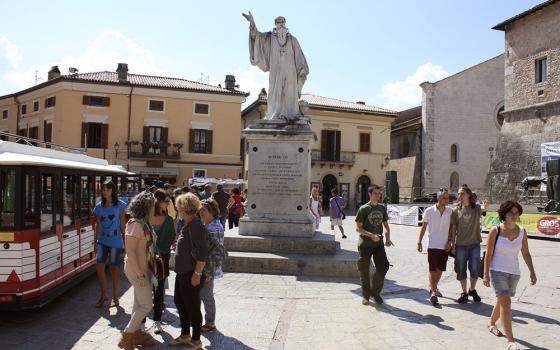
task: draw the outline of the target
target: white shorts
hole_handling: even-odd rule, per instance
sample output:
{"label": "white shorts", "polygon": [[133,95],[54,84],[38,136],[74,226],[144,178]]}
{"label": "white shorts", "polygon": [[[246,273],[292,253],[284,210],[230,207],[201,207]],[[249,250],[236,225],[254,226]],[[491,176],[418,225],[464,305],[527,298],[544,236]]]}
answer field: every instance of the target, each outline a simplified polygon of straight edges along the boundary
{"label": "white shorts", "polygon": [[333,218],[329,219],[331,220],[331,226],[343,226],[343,222],[341,218]]}

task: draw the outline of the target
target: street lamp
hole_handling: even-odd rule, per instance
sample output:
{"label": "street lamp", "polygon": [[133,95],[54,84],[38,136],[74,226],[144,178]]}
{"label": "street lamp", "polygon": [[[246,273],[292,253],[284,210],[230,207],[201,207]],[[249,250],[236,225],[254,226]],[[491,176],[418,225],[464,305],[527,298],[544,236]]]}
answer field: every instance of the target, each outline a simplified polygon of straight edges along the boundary
{"label": "street lamp", "polygon": [[118,142],[119,141],[115,142],[114,146],[115,154],[115,159],[119,158],[118,157],[118,152],[120,147]]}

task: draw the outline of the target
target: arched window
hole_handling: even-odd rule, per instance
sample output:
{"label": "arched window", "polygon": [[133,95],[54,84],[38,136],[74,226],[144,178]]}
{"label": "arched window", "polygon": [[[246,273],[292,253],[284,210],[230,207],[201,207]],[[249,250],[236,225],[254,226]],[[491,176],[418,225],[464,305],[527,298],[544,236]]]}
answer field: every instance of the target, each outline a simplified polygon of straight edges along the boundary
{"label": "arched window", "polygon": [[456,172],[452,172],[450,176],[450,185],[449,187],[451,191],[456,192],[458,191],[459,185],[459,174]]}
{"label": "arched window", "polygon": [[458,161],[458,146],[455,144],[454,143],[451,147],[450,152],[450,161],[454,163]]}
{"label": "arched window", "polygon": [[500,107],[496,115],[496,120],[499,126],[501,127],[503,125],[504,121],[504,116],[501,114],[504,110],[504,106]]}

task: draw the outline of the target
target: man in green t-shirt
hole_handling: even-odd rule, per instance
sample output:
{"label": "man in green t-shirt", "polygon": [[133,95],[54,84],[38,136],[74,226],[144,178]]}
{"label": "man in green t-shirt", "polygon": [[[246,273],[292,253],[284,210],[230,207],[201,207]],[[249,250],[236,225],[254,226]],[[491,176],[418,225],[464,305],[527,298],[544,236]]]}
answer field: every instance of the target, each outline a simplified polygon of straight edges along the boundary
{"label": "man in green t-shirt", "polygon": [[[376,303],[381,304],[383,300],[380,295],[384,282],[385,276],[389,268],[389,263],[386,255],[385,248],[394,245],[390,239],[390,229],[387,221],[388,219],[386,208],[380,204],[381,194],[381,187],[377,185],[372,185],[367,189],[370,197],[370,202],[360,207],[356,216],[357,231],[359,235],[358,252],[359,250],[358,268],[360,272],[363,298],[362,305],[369,305],[369,298],[373,297]],[[369,277],[369,269],[372,258],[375,265],[375,271],[370,284]],[[383,227],[385,227],[385,245],[383,242]]]}

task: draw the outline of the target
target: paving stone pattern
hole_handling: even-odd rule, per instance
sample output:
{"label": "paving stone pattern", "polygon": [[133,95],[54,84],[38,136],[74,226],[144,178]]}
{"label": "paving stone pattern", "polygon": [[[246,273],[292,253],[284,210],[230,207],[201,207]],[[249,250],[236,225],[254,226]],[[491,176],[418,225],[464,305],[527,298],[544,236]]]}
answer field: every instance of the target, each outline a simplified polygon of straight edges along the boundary
{"label": "paving stone pattern", "polygon": [[[444,296],[439,307],[432,306],[427,299],[427,266],[426,255],[415,251],[418,228],[392,225],[394,247],[388,249],[389,260],[394,265],[389,271],[383,295],[385,302],[382,306],[361,306],[361,292],[358,279],[284,276],[230,273],[216,283],[217,317],[218,331],[202,336],[205,349],[404,349],[506,349],[506,339],[492,336],[485,327],[494,300],[492,288],[477,287],[483,301],[478,304],[471,303],[460,305],[454,302],[459,293],[459,286],[452,271],[452,260],[448,265],[448,271],[444,273],[440,288]],[[0,313],[0,349],[115,349],[119,334],[129,320],[132,303],[132,290],[124,277],[121,309],[96,309],[94,305],[98,295],[97,279],[93,276],[43,309],[13,313]],[[530,245],[539,280],[536,286],[529,286],[527,269],[522,262],[522,275],[517,294],[513,301],[514,333],[523,349],[560,349],[560,271],[558,267],[560,242],[555,242],[531,239]],[[163,315],[165,334],[154,337],[159,343],[151,349],[169,349],[166,343],[179,334],[179,321],[172,294],[174,276],[171,277],[165,301],[168,310]],[[357,237],[354,231],[353,217],[348,217],[344,224],[350,239],[342,240],[340,248],[356,252]],[[328,221],[323,217],[322,229],[329,234]],[[337,230],[337,242],[341,240]]]}

